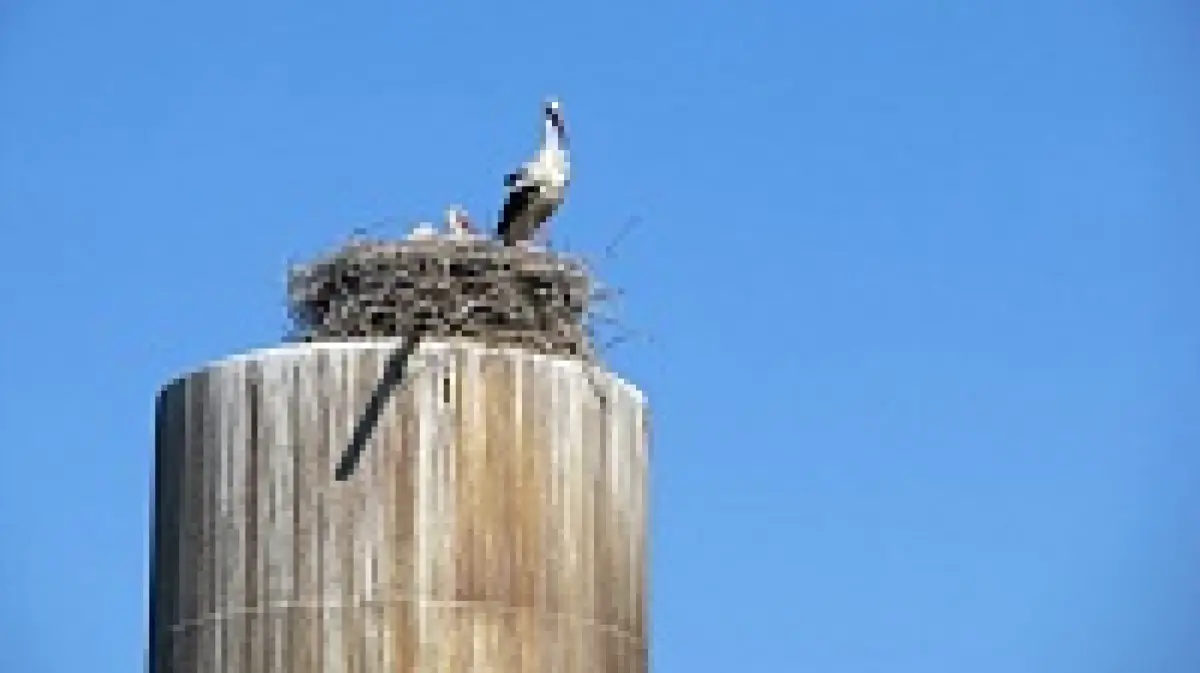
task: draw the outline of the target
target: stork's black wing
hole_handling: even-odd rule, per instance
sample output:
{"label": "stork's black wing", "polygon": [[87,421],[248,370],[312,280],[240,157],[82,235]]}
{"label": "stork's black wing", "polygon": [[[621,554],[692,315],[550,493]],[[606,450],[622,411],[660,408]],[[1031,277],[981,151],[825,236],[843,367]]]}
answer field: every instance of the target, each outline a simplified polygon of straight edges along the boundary
{"label": "stork's black wing", "polygon": [[514,221],[531,207],[533,199],[537,192],[537,185],[528,184],[510,191],[502,209],[496,234],[503,239],[505,245],[512,246],[520,239],[527,235],[527,232],[516,231],[513,227]]}

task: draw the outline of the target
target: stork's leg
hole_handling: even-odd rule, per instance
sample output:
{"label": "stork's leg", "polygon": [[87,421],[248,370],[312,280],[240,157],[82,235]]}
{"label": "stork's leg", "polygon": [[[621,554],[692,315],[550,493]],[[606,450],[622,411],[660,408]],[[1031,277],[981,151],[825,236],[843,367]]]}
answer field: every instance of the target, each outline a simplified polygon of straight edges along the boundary
{"label": "stork's leg", "polygon": [[546,250],[550,249],[550,223],[548,220],[539,228],[535,235],[539,247]]}

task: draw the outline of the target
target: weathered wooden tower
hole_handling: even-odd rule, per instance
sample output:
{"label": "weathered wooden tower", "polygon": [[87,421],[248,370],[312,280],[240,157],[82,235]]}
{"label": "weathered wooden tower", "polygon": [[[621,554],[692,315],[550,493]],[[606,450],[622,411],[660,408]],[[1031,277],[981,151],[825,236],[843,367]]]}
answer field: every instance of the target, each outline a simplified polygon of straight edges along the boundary
{"label": "weathered wooden tower", "polygon": [[648,669],[646,548],[648,415],[642,395],[590,358],[581,325],[591,287],[581,265],[555,254],[507,249],[490,242],[453,243],[438,241],[356,244],[292,274],[291,305],[300,333],[288,344],[214,362],[167,385],[158,398],[149,663],[151,673],[362,673],[441,672],[638,673]]}

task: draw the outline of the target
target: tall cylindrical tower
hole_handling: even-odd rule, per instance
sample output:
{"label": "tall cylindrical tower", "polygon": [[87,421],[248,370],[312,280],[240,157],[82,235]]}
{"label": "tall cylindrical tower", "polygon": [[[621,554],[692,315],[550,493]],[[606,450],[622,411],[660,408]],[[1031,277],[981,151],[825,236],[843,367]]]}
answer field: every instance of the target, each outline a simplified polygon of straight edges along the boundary
{"label": "tall cylindrical tower", "polygon": [[391,338],[319,340],[262,350],[212,363],[169,384],[158,397],[150,658],[151,673],[389,673],[415,671],[641,672],[647,669],[646,571],[647,413],[641,393],[594,362],[534,348],[439,336],[426,328],[420,341]]}

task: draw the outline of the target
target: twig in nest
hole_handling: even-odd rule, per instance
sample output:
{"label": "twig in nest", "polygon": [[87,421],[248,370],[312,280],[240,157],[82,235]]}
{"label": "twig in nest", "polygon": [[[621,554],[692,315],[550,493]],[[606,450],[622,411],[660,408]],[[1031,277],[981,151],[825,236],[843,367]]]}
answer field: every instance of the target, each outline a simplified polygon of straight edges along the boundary
{"label": "twig in nest", "polygon": [[625,293],[623,288],[597,283],[595,288],[591,292],[588,300],[596,302],[607,302],[622,298]]}
{"label": "twig in nest", "polygon": [[351,233],[351,241],[360,238],[365,238],[376,231],[383,226],[393,223],[397,218],[394,216],[385,216],[385,217],[375,220],[365,225],[361,225],[353,229]]}
{"label": "twig in nest", "polygon": [[616,346],[635,339],[652,344],[656,342],[653,335],[645,331],[628,327],[615,318],[607,318],[602,321],[611,325],[622,331],[618,335],[601,345],[601,349],[607,352]]}
{"label": "twig in nest", "polygon": [[622,226],[606,246],[604,250],[604,259],[606,260],[614,258],[617,246],[632,229],[641,223],[641,217],[635,216],[628,219]]}

